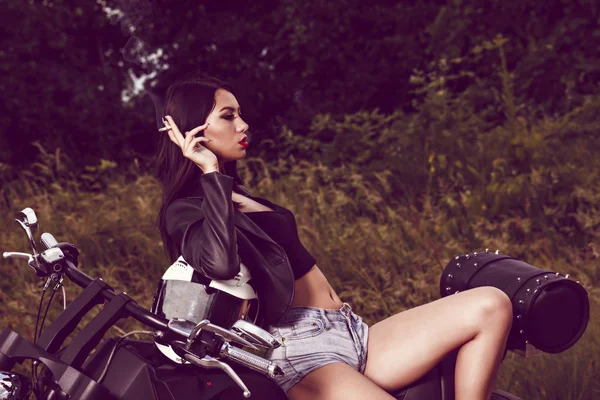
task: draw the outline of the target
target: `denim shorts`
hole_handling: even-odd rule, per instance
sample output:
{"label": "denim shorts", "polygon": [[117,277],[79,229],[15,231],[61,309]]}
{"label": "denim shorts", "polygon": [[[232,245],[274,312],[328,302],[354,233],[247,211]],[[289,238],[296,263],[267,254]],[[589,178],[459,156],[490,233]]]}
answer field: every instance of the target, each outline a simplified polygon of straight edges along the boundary
{"label": "denim shorts", "polygon": [[286,392],[290,389],[305,376],[314,370],[325,365],[336,362],[343,362],[363,374],[366,365],[367,353],[368,327],[359,316],[352,312],[350,305],[345,302],[339,310],[308,307],[292,307],[279,324],[268,327],[268,331],[281,342],[282,346],[267,353],[266,357],[277,364],[283,369],[285,376],[274,378],[275,382]]}

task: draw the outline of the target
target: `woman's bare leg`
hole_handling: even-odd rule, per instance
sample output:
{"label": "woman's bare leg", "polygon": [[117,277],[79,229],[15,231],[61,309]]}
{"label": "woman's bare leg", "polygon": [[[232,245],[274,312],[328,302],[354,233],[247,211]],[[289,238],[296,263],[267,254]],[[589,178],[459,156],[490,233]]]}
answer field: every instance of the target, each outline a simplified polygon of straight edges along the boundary
{"label": "woman's bare leg", "polygon": [[507,295],[499,289],[492,287],[480,287],[439,299],[392,316],[370,327],[367,362],[365,376],[387,391],[395,390],[407,386],[420,378],[437,365],[451,351],[461,347],[457,356],[455,380],[456,400],[471,399],[489,399],[512,321],[512,305]]}
{"label": "woman's bare leg", "polygon": [[462,346],[457,355],[455,371],[455,389],[456,399],[490,399],[494,384],[504,353],[508,334],[510,330],[512,321],[512,312],[511,319],[508,324],[501,318],[486,326],[470,341]]}
{"label": "woman's bare leg", "polygon": [[373,400],[393,400],[394,398],[367,378],[348,365],[343,363],[338,362],[326,365],[311,372],[290,389],[287,393],[292,400],[362,400],[366,399]]}

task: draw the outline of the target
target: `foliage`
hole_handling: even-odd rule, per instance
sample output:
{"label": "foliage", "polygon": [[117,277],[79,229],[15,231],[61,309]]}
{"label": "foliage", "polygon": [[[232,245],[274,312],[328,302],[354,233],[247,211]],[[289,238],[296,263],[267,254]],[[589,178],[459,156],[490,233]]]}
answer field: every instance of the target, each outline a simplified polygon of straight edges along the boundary
{"label": "foliage", "polygon": [[[364,110],[380,109],[386,115],[398,109],[414,114],[413,101],[422,99],[419,93],[411,91],[411,76],[446,62],[449,74],[461,77],[447,82],[446,90],[456,95],[472,85],[472,77],[460,74],[461,70],[474,72],[478,79],[480,107],[488,107],[493,89],[502,94],[497,53],[486,51],[488,41],[499,34],[506,38],[506,68],[514,85],[514,106],[531,121],[581,106],[598,94],[599,62],[594,45],[599,34],[598,21],[600,10],[593,0],[535,2],[528,0],[513,4],[497,0],[482,2],[470,0],[403,2],[382,1],[375,4],[356,0],[301,2],[291,0],[251,2],[233,8],[231,2],[163,1],[151,2],[120,0],[81,3],[74,7],[68,2],[3,0],[0,26],[12,26],[4,32],[0,58],[2,98],[0,103],[5,112],[0,117],[0,162],[24,168],[37,150],[31,146],[36,140],[51,152],[58,148],[71,155],[78,170],[106,158],[121,163],[139,159],[143,168],[150,168],[144,160],[153,153],[156,138],[154,109],[146,96],[137,92],[133,78],[147,74],[146,87],[165,89],[176,77],[196,69],[233,81],[245,110],[258,142],[276,138],[284,124],[299,135],[305,135],[315,114],[331,115],[335,119]],[[278,158],[278,151],[265,152],[268,162]]]}
{"label": "foliage", "polygon": [[[531,108],[527,111],[534,119],[546,114],[561,113],[585,103],[589,97],[597,94],[600,75],[593,37],[600,36],[600,28],[597,22],[600,15],[600,9],[595,2],[587,0],[568,1],[552,0],[542,3],[532,0],[513,2],[498,1],[454,0],[440,7],[436,19],[427,29],[431,36],[427,50],[435,61],[467,56],[471,49],[482,50],[486,47],[485,42],[498,34],[508,39],[507,48],[507,65],[515,84],[517,105],[526,100]],[[484,52],[470,62],[469,68],[486,80],[487,86],[500,87],[494,84],[495,72],[495,59]],[[465,87],[459,83],[455,88],[461,90]]]}
{"label": "foliage", "polygon": [[[564,241],[583,247],[592,246],[596,238],[589,228],[596,227],[599,221],[589,215],[598,212],[597,188],[600,183],[600,160],[594,155],[600,153],[599,120],[600,97],[593,97],[586,104],[576,107],[560,116],[527,119],[516,110],[510,75],[506,69],[503,47],[506,39],[498,37],[486,44],[488,51],[498,54],[500,90],[493,90],[484,101],[488,106],[481,108],[484,82],[473,71],[463,70],[461,75],[449,74],[442,64],[428,74],[422,73],[414,77],[415,91],[423,95],[423,101],[413,103],[418,112],[406,114],[399,111],[385,115],[377,110],[347,115],[342,118],[334,118],[328,114],[316,116],[307,137],[296,135],[289,129],[283,129],[278,139],[282,158],[295,157],[331,167],[348,164],[366,173],[385,173],[393,201],[413,204],[421,210],[427,201],[444,212],[447,226],[455,226],[455,235],[468,238],[471,246],[481,246],[473,234],[475,216],[502,223],[516,218],[524,222],[518,227],[510,224],[510,234],[519,239],[531,234],[538,238],[552,238],[546,250],[553,254],[564,254],[561,248]],[[468,74],[473,83],[461,93],[453,95],[447,84]],[[457,64],[469,61],[452,60]]]}

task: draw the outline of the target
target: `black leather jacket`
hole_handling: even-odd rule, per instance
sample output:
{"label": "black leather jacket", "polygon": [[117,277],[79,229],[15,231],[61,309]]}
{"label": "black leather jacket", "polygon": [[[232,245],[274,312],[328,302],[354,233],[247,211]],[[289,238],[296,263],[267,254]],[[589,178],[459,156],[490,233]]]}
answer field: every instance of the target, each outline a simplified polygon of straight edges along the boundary
{"label": "black leather jacket", "polygon": [[[252,274],[252,282],[257,291],[260,303],[261,316],[265,325],[276,325],[290,308],[294,295],[294,276],[287,255],[281,246],[275,242],[249,218],[242,212],[234,208],[231,198],[234,184],[233,178],[215,171],[201,176],[199,185],[192,191],[190,196],[173,201],[166,209],[166,229],[169,236],[180,248],[180,253],[195,270],[212,279],[220,280],[233,278],[240,270],[240,256]],[[281,210],[280,206],[258,197],[247,196],[252,199],[275,210]]]}

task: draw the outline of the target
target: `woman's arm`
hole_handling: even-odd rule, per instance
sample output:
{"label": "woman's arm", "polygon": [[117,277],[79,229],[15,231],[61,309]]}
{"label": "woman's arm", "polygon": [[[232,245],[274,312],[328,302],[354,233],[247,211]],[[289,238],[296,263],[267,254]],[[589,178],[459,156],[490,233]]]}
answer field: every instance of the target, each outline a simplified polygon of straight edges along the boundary
{"label": "woman's arm", "polygon": [[166,229],[168,234],[179,248],[184,259],[195,269],[211,279],[219,280],[232,279],[240,270],[240,260],[238,255],[234,219],[234,211],[232,200],[233,178],[216,171],[204,174],[199,178],[205,196],[201,199],[178,199],[168,206],[166,213]]}

